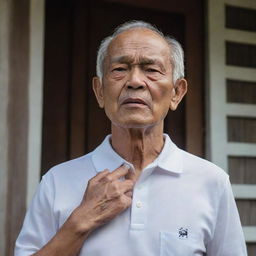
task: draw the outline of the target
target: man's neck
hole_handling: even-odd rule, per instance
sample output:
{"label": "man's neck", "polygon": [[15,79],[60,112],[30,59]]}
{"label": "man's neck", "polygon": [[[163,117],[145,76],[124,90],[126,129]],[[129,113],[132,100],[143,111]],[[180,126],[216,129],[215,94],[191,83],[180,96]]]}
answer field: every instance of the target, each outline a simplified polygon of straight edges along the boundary
{"label": "man's neck", "polygon": [[112,146],[116,152],[126,160],[131,163],[132,163],[135,169],[136,175],[138,177],[143,169],[157,158],[160,153],[162,149],[164,144],[163,129],[163,124],[153,127],[145,129],[137,129],[123,128],[112,125],[112,133],[111,142]]}

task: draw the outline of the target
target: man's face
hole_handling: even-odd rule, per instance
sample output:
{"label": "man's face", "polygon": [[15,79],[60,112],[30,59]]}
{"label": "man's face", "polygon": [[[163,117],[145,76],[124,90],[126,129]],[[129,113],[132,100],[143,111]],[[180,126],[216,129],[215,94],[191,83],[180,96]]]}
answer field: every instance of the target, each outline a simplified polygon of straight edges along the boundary
{"label": "man's face", "polygon": [[94,88],[99,105],[104,108],[107,115],[114,125],[130,128],[139,128],[153,126],[163,121],[170,107],[175,110],[180,100],[173,105],[176,94],[172,78],[172,67],[170,57],[170,49],[166,41],[153,31],[146,29],[133,29],[119,34],[110,44],[104,64],[104,74],[102,83],[97,79],[94,80]]}

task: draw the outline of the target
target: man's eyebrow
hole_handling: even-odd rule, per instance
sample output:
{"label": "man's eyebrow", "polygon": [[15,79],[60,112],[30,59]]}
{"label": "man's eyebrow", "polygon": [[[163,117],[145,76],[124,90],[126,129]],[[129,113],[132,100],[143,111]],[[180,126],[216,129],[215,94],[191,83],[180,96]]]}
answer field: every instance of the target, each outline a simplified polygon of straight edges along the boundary
{"label": "man's eyebrow", "polygon": [[[138,63],[135,64],[140,65],[151,65],[155,64],[160,66],[160,68],[165,69],[163,63],[159,60],[156,58],[154,58],[140,57]],[[111,59],[111,63],[131,64],[134,63],[134,58],[130,56],[117,56],[119,57],[114,57]]]}
{"label": "man's eyebrow", "polygon": [[139,60],[139,65],[145,66],[143,65],[157,65],[159,66],[161,70],[165,71],[165,68],[163,64],[159,59],[155,58],[153,58],[141,57]]}
{"label": "man's eyebrow", "polygon": [[115,57],[111,58],[111,63],[116,63],[129,64],[133,62],[134,60],[135,59],[130,56],[117,56],[119,57]]}

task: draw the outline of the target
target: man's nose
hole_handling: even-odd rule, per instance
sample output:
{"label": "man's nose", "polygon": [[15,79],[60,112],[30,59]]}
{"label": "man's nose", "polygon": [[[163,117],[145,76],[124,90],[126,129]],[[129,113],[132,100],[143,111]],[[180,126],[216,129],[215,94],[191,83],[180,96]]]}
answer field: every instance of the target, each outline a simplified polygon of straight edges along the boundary
{"label": "man's nose", "polygon": [[130,89],[142,89],[146,86],[145,82],[145,78],[143,72],[138,67],[131,69],[127,83],[127,88]]}

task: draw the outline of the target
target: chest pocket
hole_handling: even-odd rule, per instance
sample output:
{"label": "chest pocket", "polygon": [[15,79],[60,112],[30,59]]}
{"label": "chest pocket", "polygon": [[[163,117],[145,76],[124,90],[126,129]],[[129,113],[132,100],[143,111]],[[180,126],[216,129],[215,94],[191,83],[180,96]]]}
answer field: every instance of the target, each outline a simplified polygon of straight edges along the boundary
{"label": "chest pocket", "polygon": [[184,231],[180,233],[168,232],[164,231],[160,232],[160,256],[200,256],[205,255],[200,241],[197,237],[194,236],[189,234],[186,230],[182,230]]}

